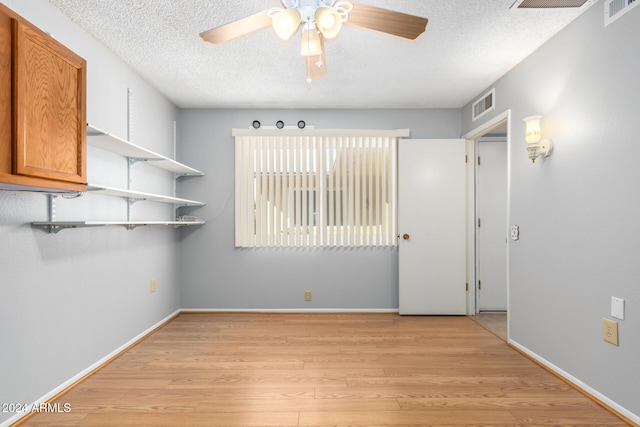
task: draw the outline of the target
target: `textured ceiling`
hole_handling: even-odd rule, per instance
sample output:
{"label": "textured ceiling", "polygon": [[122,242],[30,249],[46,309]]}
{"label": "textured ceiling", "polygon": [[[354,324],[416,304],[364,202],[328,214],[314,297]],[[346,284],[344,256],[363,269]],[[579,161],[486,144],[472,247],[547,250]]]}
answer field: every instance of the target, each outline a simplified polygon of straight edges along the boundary
{"label": "textured ceiling", "polygon": [[361,3],[429,18],[427,32],[413,42],[367,30],[345,27],[337,40],[326,44],[327,76],[308,85],[305,80],[305,67],[300,55],[299,36],[285,44],[277,40],[271,28],[218,46],[201,42],[198,33],[279,5],[277,0],[64,0],[48,1],[116,54],[178,106],[185,108],[460,108],[593,4],[589,2],[581,8],[546,9],[509,9],[514,0],[360,0]]}

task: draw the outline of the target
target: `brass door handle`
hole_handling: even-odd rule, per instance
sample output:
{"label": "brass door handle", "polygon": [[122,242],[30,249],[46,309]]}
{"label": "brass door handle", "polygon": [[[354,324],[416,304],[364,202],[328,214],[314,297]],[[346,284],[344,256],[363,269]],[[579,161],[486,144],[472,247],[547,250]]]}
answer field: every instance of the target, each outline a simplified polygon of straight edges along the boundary
{"label": "brass door handle", "polygon": [[405,233],[404,235],[403,233],[403,238],[404,240],[408,240],[410,239],[410,235]]}

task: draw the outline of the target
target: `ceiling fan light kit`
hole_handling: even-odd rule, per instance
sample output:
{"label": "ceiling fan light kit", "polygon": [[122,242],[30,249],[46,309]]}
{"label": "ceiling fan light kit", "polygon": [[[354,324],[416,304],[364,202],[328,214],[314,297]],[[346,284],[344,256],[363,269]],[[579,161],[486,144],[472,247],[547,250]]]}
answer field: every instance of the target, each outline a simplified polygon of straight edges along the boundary
{"label": "ceiling fan light kit", "polygon": [[284,42],[289,41],[302,25],[301,55],[305,61],[307,82],[326,76],[326,62],[324,46],[324,40],[331,41],[337,38],[344,24],[359,28],[369,29],[407,39],[414,40],[426,30],[428,19],[376,7],[361,5],[353,2],[330,0],[280,0],[284,8],[273,8],[237,21],[199,33],[202,40],[217,45],[271,26],[279,39]]}
{"label": "ceiling fan light kit", "polygon": [[313,29],[304,29],[302,32],[301,55],[304,56],[314,56],[321,55],[323,52],[322,40],[317,30]]}
{"label": "ceiling fan light kit", "polygon": [[[319,7],[314,13],[316,26],[318,30],[327,41],[330,41],[336,38],[339,34],[342,28],[343,17],[335,9],[328,7]],[[345,14],[345,20],[347,17]]]}
{"label": "ceiling fan light kit", "polygon": [[272,26],[278,38],[283,41],[289,41],[297,31],[302,21],[302,18],[298,9],[291,8],[289,9],[278,10],[272,14]]}

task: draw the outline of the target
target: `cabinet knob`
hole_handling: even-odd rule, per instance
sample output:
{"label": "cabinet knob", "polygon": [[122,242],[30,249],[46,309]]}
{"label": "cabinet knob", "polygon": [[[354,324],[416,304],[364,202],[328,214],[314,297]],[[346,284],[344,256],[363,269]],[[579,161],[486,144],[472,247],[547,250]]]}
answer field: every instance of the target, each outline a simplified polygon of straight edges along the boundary
{"label": "cabinet knob", "polygon": [[410,239],[410,235],[405,233],[404,235],[403,233],[403,238],[404,240],[408,240]]}

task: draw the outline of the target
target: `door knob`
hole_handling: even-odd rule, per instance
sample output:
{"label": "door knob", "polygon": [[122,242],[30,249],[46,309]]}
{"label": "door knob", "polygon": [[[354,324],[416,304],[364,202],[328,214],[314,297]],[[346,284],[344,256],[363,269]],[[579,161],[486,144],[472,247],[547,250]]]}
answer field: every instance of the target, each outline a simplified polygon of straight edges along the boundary
{"label": "door knob", "polygon": [[410,235],[405,233],[404,235],[403,233],[403,238],[404,240],[408,240],[410,239]]}

